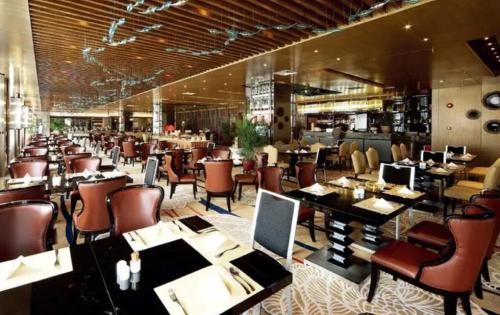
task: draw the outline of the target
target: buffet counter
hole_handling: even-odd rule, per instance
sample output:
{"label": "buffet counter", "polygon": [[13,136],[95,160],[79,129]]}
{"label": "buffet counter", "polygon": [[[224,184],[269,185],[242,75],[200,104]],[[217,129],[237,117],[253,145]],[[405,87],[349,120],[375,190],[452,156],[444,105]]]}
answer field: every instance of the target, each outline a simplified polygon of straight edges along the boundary
{"label": "buffet counter", "polygon": [[211,141],[209,140],[199,140],[191,138],[174,137],[168,136],[153,136],[153,139],[163,140],[175,144],[180,148],[188,150],[194,148],[207,147],[207,144]]}

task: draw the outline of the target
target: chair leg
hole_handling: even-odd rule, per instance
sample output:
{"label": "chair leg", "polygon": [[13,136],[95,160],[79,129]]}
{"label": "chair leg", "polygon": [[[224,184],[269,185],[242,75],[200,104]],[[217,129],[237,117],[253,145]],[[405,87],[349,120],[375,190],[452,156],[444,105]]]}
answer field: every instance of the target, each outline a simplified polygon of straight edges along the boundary
{"label": "chair leg", "polygon": [[241,200],[242,192],[242,186],[243,186],[240,182],[239,187],[239,191],[238,198],[239,202]]}
{"label": "chair leg", "polygon": [[378,283],[380,276],[380,271],[376,266],[372,264],[371,277],[371,281],[368,295],[367,300],[370,304],[374,296]]}
{"label": "chair leg", "polygon": [[489,274],[488,261],[486,257],[485,260],[483,262],[481,272],[482,275],[487,282],[490,282],[490,276]]}
{"label": "chair leg", "polygon": [[196,199],[196,183],[197,182],[193,183],[193,191],[194,199]]}
{"label": "chair leg", "polygon": [[462,306],[466,315],[472,315],[471,308],[470,299],[469,295],[465,295],[461,297]]}
{"label": "chair leg", "polygon": [[456,199],[452,199],[451,203],[452,209],[452,213],[455,213],[456,205],[457,202]]}
{"label": "chair leg", "polygon": [[207,197],[206,206],[206,210],[208,213],[211,197],[211,196],[209,192],[207,192]]}
{"label": "chair leg", "polygon": [[290,284],[286,290],[287,291],[286,295],[286,299],[287,303],[286,305],[287,309],[285,314],[290,315],[292,315],[292,302],[293,288]]}
{"label": "chair leg", "polygon": [[445,295],[444,298],[444,311],[445,315],[456,315],[457,297],[458,296],[450,295]]}
{"label": "chair leg", "polygon": [[227,205],[229,213],[231,213],[231,205],[230,194],[228,194],[226,195]]}
{"label": "chair leg", "polygon": [[313,242],[316,242],[315,233],[314,220],[314,216],[308,220],[308,224],[310,236]]}
{"label": "chair leg", "polygon": [[70,205],[71,217],[72,217],[74,212],[76,208],[76,203],[77,205],[78,199],[73,197],[72,196]]}
{"label": "chair leg", "polygon": [[73,240],[72,245],[76,245],[77,243],[78,235],[79,233],[75,226],[73,226]]}
{"label": "chair leg", "polygon": [[172,183],[170,193],[170,199],[172,199],[172,197],[175,192],[176,184],[174,183]]}
{"label": "chair leg", "polygon": [[481,273],[480,273],[477,278],[475,283],[474,290],[475,295],[480,299],[483,299],[482,281],[481,277]]}

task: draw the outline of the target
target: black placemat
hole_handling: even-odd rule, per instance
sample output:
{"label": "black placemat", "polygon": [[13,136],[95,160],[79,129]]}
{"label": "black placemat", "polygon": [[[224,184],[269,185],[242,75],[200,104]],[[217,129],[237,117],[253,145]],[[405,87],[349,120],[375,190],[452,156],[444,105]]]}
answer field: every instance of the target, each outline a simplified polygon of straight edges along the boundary
{"label": "black placemat", "polygon": [[213,226],[213,225],[205,220],[198,216],[190,216],[192,217],[183,218],[179,220],[181,222],[190,229],[194,232],[197,232]]}

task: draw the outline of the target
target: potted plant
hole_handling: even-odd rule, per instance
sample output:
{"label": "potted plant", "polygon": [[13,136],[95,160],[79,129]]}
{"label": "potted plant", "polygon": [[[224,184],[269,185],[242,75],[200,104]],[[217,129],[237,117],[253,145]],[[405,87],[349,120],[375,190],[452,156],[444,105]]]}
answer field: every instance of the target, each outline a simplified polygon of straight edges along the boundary
{"label": "potted plant", "polygon": [[255,166],[255,149],[260,146],[264,144],[265,140],[263,136],[262,136],[257,132],[256,125],[248,119],[243,119],[237,122],[237,130],[238,144],[241,150],[241,154],[243,158],[243,169],[247,172],[253,170]]}
{"label": "potted plant", "polygon": [[393,125],[393,120],[394,118],[392,113],[385,113],[383,117],[382,118],[381,129],[382,133],[387,134],[391,132],[391,129]]}

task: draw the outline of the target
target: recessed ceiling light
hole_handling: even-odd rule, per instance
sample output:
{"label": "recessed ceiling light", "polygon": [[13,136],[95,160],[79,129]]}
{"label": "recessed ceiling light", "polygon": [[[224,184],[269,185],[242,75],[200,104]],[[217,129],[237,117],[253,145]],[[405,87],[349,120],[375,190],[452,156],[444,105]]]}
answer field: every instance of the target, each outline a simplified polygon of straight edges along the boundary
{"label": "recessed ceiling light", "polygon": [[316,49],[315,51],[314,49],[314,53],[317,53],[320,52]]}
{"label": "recessed ceiling light", "polygon": [[339,61],[342,59],[339,57],[337,57],[336,60]]}
{"label": "recessed ceiling light", "polygon": [[495,47],[491,47],[491,48],[489,49],[493,51],[497,49]]}
{"label": "recessed ceiling light", "polygon": [[224,85],[227,86],[227,83],[225,81]]}
{"label": "recessed ceiling light", "polygon": [[484,37],[484,40],[488,40],[490,38],[488,37]]}
{"label": "recessed ceiling light", "polygon": [[70,64],[72,64],[72,61],[68,60],[66,60],[65,63]]}
{"label": "recessed ceiling light", "polygon": [[430,39],[426,37],[424,38],[423,39],[424,42],[428,42],[429,40]]}
{"label": "recessed ceiling light", "polygon": [[191,96],[197,94],[193,92],[183,92],[182,95],[184,95]]}
{"label": "recessed ceiling light", "polygon": [[406,24],[405,26],[404,24],[404,29],[407,30],[411,29],[412,25],[410,24]]}
{"label": "recessed ceiling light", "polygon": [[439,83],[444,83],[444,80],[439,80]]}
{"label": "recessed ceiling light", "polygon": [[232,76],[232,73],[227,74],[230,76]]}
{"label": "recessed ceiling light", "polygon": [[204,88],[203,86],[203,90],[206,90],[205,86]]}
{"label": "recessed ceiling light", "polygon": [[490,42],[486,44],[489,46],[492,46],[493,44],[494,43]]}
{"label": "recessed ceiling light", "polygon": [[264,67],[267,67],[267,64],[263,64]]}

